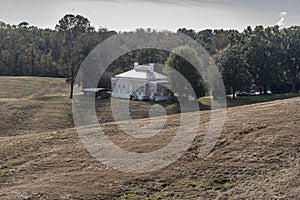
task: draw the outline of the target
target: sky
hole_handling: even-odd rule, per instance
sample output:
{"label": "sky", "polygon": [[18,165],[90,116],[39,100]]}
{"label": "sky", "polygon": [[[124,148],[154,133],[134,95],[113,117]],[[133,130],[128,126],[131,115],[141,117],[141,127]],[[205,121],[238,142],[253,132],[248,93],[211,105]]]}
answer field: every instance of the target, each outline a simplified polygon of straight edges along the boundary
{"label": "sky", "polygon": [[235,29],[241,31],[248,26],[264,25],[265,26],[272,26],[278,23],[283,27],[289,27],[293,25],[300,25],[300,0],[50,0],[0,0],[0,21],[11,24],[18,24],[25,21],[34,26],[54,29],[59,20],[66,14],[79,14],[89,19],[92,25],[97,29],[101,27],[117,31],[127,31],[134,30],[138,28],[151,28],[159,30],[166,30],[175,31],[179,28],[193,29],[197,31],[208,29]]}

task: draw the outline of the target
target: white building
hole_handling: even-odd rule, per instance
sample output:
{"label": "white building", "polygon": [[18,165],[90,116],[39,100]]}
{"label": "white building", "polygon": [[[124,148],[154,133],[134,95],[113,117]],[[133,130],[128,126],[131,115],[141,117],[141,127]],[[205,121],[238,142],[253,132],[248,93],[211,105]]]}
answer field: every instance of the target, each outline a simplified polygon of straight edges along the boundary
{"label": "white building", "polygon": [[139,65],[138,63],[134,63],[134,69],[121,74],[116,75],[115,77],[111,78],[112,92],[112,97],[128,99],[146,100],[161,101],[167,100],[172,94],[167,88],[167,77],[161,74],[154,71],[154,64],[152,63],[145,65]]}

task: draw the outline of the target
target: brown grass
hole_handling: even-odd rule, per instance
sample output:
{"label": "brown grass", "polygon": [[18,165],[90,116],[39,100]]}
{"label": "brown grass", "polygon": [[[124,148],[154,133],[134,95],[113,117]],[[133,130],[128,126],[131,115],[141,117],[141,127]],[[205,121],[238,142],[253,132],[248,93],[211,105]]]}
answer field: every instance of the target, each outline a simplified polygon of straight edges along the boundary
{"label": "brown grass", "polygon": [[[289,99],[232,108],[228,109],[225,126],[217,145],[209,155],[203,159],[197,158],[210,117],[210,111],[200,112],[201,118],[201,127],[192,145],[182,158],[164,169],[151,173],[138,174],[118,172],[107,167],[93,158],[84,147],[76,131],[72,128],[71,102],[68,98],[68,88],[63,79],[47,79],[48,83],[40,87],[36,82],[44,82],[40,77],[35,82],[33,77],[0,77],[2,90],[0,96],[0,199],[297,199],[300,195],[300,98]],[[122,148],[133,152],[148,152],[160,148],[169,142],[178,126],[180,115],[169,115],[162,134],[147,140],[130,138],[119,130],[116,124],[110,123],[101,125],[109,138],[116,144]],[[140,102],[132,102],[131,106],[136,118],[147,117],[147,111],[150,105]],[[108,122],[112,120],[102,115],[104,111],[109,113],[109,101],[97,101],[98,116],[101,122]],[[138,124],[149,124],[149,118],[134,120]],[[31,82],[26,90],[20,87],[27,81]],[[50,84],[57,85],[49,90]]]}
{"label": "brown grass", "polygon": [[0,136],[20,135],[29,133],[63,129],[72,127],[73,125],[71,113],[71,101],[67,98],[69,85],[66,84],[64,79],[33,77],[0,77],[0,131],[1,129]]}
{"label": "brown grass", "polygon": [[[200,130],[196,139],[186,154],[176,162],[162,170],[153,173],[137,174],[123,173],[108,168],[91,157],[82,144],[77,134],[73,129],[11,137],[2,137],[0,141],[1,150],[0,159],[1,178],[0,187],[0,198],[5,199],[109,199],[258,199],[297,199],[300,194],[300,154],[299,115],[300,98],[291,99],[241,107],[229,108],[227,116],[226,125],[217,145],[207,158],[199,160],[197,156],[206,129]],[[155,148],[165,141],[153,138],[152,146],[148,143],[139,142],[135,145],[123,143],[125,135],[119,134],[118,127],[108,124],[103,126],[108,133],[116,133],[109,136],[129,150]],[[203,111],[200,125],[204,128],[209,120],[209,111]],[[170,123],[178,121],[178,115],[169,116]],[[168,134],[173,135],[172,128],[165,126]],[[136,122],[141,124],[145,118]]]}
{"label": "brown grass", "polygon": [[69,91],[69,86],[65,83],[65,79],[61,78],[57,78],[35,77],[26,77],[22,76],[18,77],[4,76],[0,76],[0,98],[17,98],[36,97],[48,95],[68,95]]}

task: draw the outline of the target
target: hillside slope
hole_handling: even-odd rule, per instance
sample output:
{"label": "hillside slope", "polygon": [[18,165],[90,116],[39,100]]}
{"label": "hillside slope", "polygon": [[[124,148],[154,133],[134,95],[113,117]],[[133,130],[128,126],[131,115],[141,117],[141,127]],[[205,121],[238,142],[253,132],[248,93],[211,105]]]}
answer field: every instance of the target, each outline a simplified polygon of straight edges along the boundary
{"label": "hillside slope", "polygon": [[[291,99],[239,107],[229,108],[224,129],[217,145],[211,153],[205,159],[198,159],[198,154],[209,118],[210,111],[201,111],[201,128],[191,148],[178,161],[163,169],[152,173],[139,174],[123,173],[108,168],[97,161],[87,152],[74,129],[68,129],[51,132],[37,133],[15,136],[0,137],[0,176],[0,199],[297,199],[300,195],[300,98]],[[173,135],[175,125],[179,123],[179,115],[168,116],[164,137],[154,137],[149,141],[128,139],[126,135],[122,134],[114,124],[103,125],[106,133],[114,143],[130,151],[150,151],[166,144]],[[148,123],[148,119],[140,119],[134,123]]]}
{"label": "hillside slope", "polygon": [[73,120],[71,114],[71,101],[68,97],[69,86],[63,78],[30,77],[16,77],[0,76],[0,133],[0,137],[5,136],[20,135],[37,132],[51,131],[73,127]]}
{"label": "hillside slope", "polygon": [[[0,76],[0,137],[5,136],[21,135],[25,134],[59,130],[74,127],[74,124],[72,116],[72,102],[69,98],[69,90],[70,85],[66,83],[64,78],[31,77],[15,76]],[[96,99],[96,110],[98,119],[100,123],[110,122],[114,121],[111,110],[111,101],[104,99]],[[130,101],[130,107],[134,113],[132,117],[135,119],[149,117],[148,111],[154,102]],[[168,114],[178,113],[179,112],[177,104],[173,102],[161,102],[161,105],[165,107]]]}
{"label": "hillside slope", "polygon": [[53,78],[41,77],[19,76],[0,76],[0,98],[22,98],[46,96],[50,95],[55,96],[59,96],[63,95],[67,96],[69,92],[69,87],[66,83],[64,78]]}

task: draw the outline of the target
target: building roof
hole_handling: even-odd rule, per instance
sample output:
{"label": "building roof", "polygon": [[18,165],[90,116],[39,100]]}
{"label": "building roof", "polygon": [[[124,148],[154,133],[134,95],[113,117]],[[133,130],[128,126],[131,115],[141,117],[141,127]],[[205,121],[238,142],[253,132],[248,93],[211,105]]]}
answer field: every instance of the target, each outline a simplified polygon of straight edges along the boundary
{"label": "building roof", "polygon": [[121,78],[128,78],[143,79],[147,79],[154,80],[154,79],[158,80],[167,79],[167,77],[161,74],[156,72],[151,72],[153,73],[146,71],[137,71],[133,69],[133,70],[128,71],[124,73],[117,75],[114,77]]}
{"label": "building roof", "polygon": [[94,92],[95,93],[101,91],[112,91],[110,89],[106,88],[86,88],[81,91],[86,92]]}
{"label": "building roof", "polygon": [[130,78],[139,79],[156,80],[165,80],[168,78],[162,74],[159,73],[154,71],[154,64],[146,65],[138,65],[136,62],[134,68],[134,69],[131,70],[121,74],[116,75],[115,77],[120,78]]}

